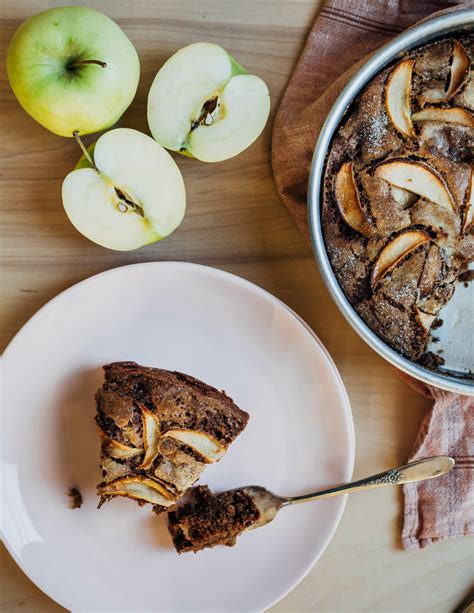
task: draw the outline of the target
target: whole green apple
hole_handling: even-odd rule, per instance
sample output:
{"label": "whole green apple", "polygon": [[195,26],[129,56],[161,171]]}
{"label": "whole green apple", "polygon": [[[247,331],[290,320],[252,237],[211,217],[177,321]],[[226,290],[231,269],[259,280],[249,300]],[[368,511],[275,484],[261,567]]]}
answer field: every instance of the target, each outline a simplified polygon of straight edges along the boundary
{"label": "whole green apple", "polygon": [[9,45],[7,57],[7,72],[12,89],[23,108],[44,127],[61,136],[72,137],[74,132],[85,134],[93,133],[110,127],[119,119],[134,98],[138,85],[140,69],[138,56],[134,46],[117,24],[101,12],[84,7],[64,6],[42,12],[26,20],[16,31]]}

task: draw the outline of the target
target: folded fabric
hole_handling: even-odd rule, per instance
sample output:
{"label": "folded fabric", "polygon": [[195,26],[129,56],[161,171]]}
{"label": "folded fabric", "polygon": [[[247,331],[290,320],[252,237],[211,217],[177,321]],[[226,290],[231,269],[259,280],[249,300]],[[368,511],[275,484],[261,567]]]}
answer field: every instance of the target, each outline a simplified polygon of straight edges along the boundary
{"label": "folded fabric", "polygon": [[[349,79],[370,54],[397,34],[421,20],[470,6],[474,4],[431,0],[327,0],[310,33],[302,54],[287,88],[277,115],[273,132],[272,161],[275,182],[280,195],[306,240],[310,242],[307,218],[307,186],[312,155],[318,134],[327,115],[340,92]],[[474,399],[449,393],[423,385],[410,379],[410,385],[434,399],[434,407],[424,420],[410,460],[435,455],[448,454],[456,460],[456,466],[449,474],[434,480],[405,486],[405,513],[402,540],[405,549],[415,549],[445,538],[474,534]]]}

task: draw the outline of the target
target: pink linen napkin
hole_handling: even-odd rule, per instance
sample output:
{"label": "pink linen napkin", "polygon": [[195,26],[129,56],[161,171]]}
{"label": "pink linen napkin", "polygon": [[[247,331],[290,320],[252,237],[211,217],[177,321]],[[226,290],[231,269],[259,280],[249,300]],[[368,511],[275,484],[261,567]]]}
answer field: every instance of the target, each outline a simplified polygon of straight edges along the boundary
{"label": "pink linen napkin", "polygon": [[474,397],[453,394],[424,384],[414,380],[403,373],[399,373],[402,378],[417,391],[435,400],[434,407],[423,420],[409,462],[433,455],[447,455],[452,457],[456,463],[452,471],[446,475],[427,481],[404,485],[405,504],[402,537],[403,546],[408,550],[418,549],[440,540],[462,536],[474,535]]}

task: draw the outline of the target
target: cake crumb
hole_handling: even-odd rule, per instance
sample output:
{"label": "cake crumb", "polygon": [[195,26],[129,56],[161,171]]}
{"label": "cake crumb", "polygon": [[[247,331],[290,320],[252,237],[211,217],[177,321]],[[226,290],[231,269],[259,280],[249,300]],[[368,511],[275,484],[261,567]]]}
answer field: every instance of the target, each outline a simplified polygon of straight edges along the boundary
{"label": "cake crumb", "polygon": [[468,287],[469,283],[473,281],[474,279],[474,270],[467,270],[459,275],[459,281],[463,283],[466,288]]}
{"label": "cake crumb", "polygon": [[71,487],[69,491],[68,490],[68,495],[70,499],[70,508],[73,509],[79,508],[83,505],[83,500],[82,495],[80,491],[77,487]]}

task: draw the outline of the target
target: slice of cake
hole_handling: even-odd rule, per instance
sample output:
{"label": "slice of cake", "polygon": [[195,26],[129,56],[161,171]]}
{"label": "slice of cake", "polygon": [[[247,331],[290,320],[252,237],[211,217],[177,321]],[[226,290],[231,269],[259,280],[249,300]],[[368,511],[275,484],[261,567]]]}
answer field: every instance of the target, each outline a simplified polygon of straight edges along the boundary
{"label": "slice of cake", "polygon": [[104,366],[105,380],[96,395],[97,412],[96,419],[101,439],[101,464],[103,481],[98,485],[99,507],[112,497],[123,496],[137,500],[139,504],[152,503],[157,513],[172,506],[199,477],[207,464],[220,460],[233,440],[242,432],[250,418],[226,394],[188,375],[155,368],[144,367],[132,362],[118,362]]}
{"label": "slice of cake", "polygon": [[235,546],[237,536],[248,529],[258,521],[260,513],[251,496],[243,490],[233,490],[224,492],[218,495],[213,495],[207,486],[198,486],[191,490],[192,501],[168,513],[168,527],[178,554],[191,551],[196,552],[208,547],[219,545]]}

